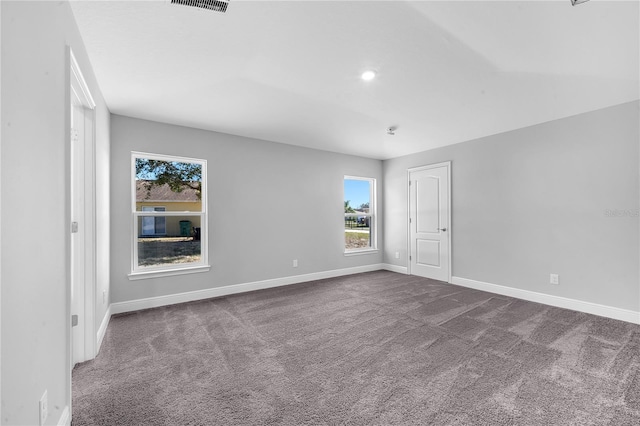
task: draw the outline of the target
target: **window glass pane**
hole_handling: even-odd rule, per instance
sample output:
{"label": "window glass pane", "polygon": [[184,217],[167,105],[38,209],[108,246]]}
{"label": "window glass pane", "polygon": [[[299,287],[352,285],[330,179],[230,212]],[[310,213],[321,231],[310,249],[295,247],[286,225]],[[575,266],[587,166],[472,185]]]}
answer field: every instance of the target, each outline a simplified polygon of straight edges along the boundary
{"label": "window glass pane", "polygon": [[139,234],[137,239],[138,257],[138,267],[156,267],[166,265],[196,263],[201,262],[201,237],[200,216],[138,216],[138,223]]}
{"label": "window glass pane", "polygon": [[188,162],[156,160],[147,158],[135,158],[136,188],[136,211],[146,211],[160,204],[168,211],[202,211],[201,193],[202,189],[202,164]]}
{"label": "window glass pane", "polygon": [[372,220],[371,189],[372,181],[364,179],[354,179],[344,178],[344,189],[345,237],[345,250],[372,248],[371,230]]}
{"label": "window glass pane", "polygon": [[200,215],[170,216],[154,216],[140,215],[138,218],[138,237],[147,236],[192,237],[196,234],[197,229],[201,229],[201,219]]}
{"label": "window glass pane", "polygon": [[354,249],[371,248],[370,217],[349,217],[345,216],[345,249],[349,250]]}
{"label": "window glass pane", "polygon": [[369,213],[371,189],[371,182],[368,180],[347,179],[344,180],[345,209],[345,213],[356,213],[360,212]]}

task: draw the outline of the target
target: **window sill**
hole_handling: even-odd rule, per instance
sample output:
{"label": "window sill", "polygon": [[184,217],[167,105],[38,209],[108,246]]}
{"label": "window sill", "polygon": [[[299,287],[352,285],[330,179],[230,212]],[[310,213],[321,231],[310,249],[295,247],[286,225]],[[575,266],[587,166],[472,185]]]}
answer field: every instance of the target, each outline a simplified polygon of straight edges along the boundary
{"label": "window sill", "polygon": [[198,273],[207,272],[210,270],[210,265],[200,265],[202,266],[197,266],[181,268],[165,269],[154,270],[148,271],[143,271],[133,272],[128,275],[129,280],[139,280],[163,277]]}
{"label": "window sill", "polygon": [[344,256],[352,256],[361,255],[374,254],[378,252],[378,249],[363,249],[365,250],[350,251],[346,251],[344,252]]}

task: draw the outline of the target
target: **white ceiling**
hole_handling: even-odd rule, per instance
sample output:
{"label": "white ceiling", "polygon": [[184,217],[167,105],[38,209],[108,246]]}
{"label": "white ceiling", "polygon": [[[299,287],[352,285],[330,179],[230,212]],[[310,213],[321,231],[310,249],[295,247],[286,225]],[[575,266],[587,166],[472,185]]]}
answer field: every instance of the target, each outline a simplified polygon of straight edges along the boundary
{"label": "white ceiling", "polygon": [[[112,113],[378,159],[391,158],[536,124],[639,99],[639,2],[631,1],[594,0],[572,8],[570,1],[385,1],[231,1],[226,14],[175,5],[162,1],[75,1],[71,4],[105,100]],[[360,74],[368,69],[377,70],[377,78],[370,82],[361,81]],[[398,126],[395,137],[385,134],[388,126]]]}

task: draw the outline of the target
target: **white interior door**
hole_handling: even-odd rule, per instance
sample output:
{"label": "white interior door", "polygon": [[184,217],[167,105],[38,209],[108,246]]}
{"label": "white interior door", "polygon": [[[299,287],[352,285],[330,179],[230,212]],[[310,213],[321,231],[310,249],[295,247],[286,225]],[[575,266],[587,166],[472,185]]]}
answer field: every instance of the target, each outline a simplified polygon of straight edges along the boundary
{"label": "white interior door", "polygon": [[409,252],[410,256],[409,269],[410,274],[449,282],[450,276],[450,163],[443,163],[435,165],[418,168],[409,170]]}
{"label": "white interior door", "polygon": [[72,365],[85,360],[84,343],[84,324],[85,314],[84,310],[85,300],[84,263],[85,244],[84,189],[85,175],[84,170],[85,122],[84,109],[79,99],[72,92],[71,101],[71,171],[70,175],[71,181],[70,195],[71,199],[71,254],[70,258],[71,286],[71,313],[75,323],[72,327]]}

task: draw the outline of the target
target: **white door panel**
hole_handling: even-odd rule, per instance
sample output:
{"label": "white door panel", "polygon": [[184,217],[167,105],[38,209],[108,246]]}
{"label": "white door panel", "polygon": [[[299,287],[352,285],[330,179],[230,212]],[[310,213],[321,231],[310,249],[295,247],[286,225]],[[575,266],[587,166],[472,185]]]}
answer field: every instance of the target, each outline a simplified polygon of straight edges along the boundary
{"label": "white door panel", "polygon": [[449,281],[450,271],[450,226],[449,220],[450,214],[450,163],[411,170],[409,174],[409,200],[410,274],[417,275],[444,281]]}
{"label": "white door panel", "polygon": [[441,249],[440,245],[440,241],[436,240],[416,239],[416,264],[420,266],[440,267],[441,261],[440,253]]}
{"label": "white door panel", "polygon": [[415,216],[416,224],[416,232],[426,234],[437,233],[440,226],[440,218],[438,213],[440,208],[439,192],[440,182],[439,178],[435,176],[430,176],[426,175],[420,180],[415,180],[416,194],[416,211],[419,213]]}

